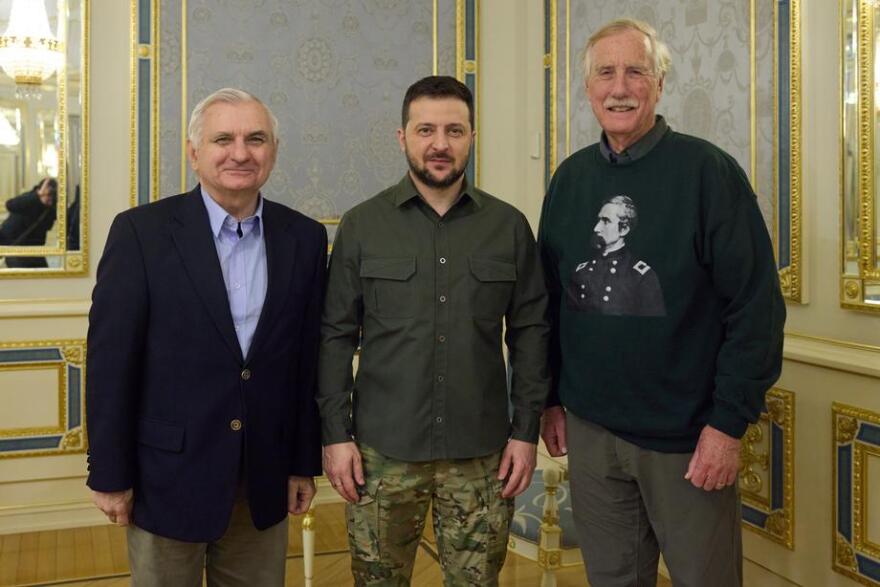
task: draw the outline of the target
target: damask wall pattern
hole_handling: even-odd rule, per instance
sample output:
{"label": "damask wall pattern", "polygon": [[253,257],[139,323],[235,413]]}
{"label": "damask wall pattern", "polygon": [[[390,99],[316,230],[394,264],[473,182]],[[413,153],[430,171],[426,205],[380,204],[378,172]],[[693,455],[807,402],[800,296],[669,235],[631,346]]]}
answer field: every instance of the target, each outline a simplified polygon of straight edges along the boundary
{"label": "damask wall pattern", "polygon": [[216,88],[233,85],[251,91],[268,104],[278,118],[281,144],[275,169],[264,191],[266,195],[316,218],[333,218],[397,181],[407,168],[394,134],[400,123],[400,105],[407,87],[417,79],[434,72],[434,10],[436,6],[436,73],[456,75],[457,55],[456,31],[457,1],[450,0],[153,0],[159,23],[158,137],[159,185],[153,197],[174,194],[191,188],[197,182],[184,158],[185,121],[192,106]]}

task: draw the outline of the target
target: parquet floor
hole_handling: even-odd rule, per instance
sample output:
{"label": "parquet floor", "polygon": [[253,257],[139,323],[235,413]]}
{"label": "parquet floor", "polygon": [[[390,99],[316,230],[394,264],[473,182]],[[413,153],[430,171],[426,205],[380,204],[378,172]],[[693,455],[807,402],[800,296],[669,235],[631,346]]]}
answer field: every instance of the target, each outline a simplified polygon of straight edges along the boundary
{"label": "parquet floor", "polygon": [[[91,527],[0,536],[0,586],[64,585],[68,587],[129,587],[124,528],[111,526]],[[325,504],[316,508],[316,551],[314,587],[351,587],[350,563],[342,504]],[[432,535],[428,529],[417,556],[412,585],[430,587],[443,585]],[[537,587],[540,583],[540,572],[536,563],[509,552],[501,580],[501,587]],[[303,571],[300,519],[292,518],[290,526],[290,534],[287,585],[302,585]],[[583,566],[565,568],[557,573],[558,587],[586,586]],[[660,586],[671,585],[661,580]]]}

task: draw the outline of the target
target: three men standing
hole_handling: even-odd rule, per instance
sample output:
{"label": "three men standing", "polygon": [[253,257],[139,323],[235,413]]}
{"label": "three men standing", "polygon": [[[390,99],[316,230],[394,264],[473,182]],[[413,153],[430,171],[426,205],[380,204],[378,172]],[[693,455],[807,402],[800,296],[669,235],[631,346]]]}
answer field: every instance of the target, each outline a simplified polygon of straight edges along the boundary
{"label": "three men standing", "polygon": [[[515,208],[470,185],[464,175],[474,137],[473,98],[468,88],[453,78],[435,75],[416,82],[406,92],[398,138],[411,170],[399,183],[350,210],[342,219],[334,241],[323,319],[318,401],[322,417],[325,471],[334,488],[346,499],[353,572],[356,585],[408,585],[427,510],[430,505],[446,585],[494,585],[505,558],[513,498],[529,485],[535,464],[539,422],[549,384],[545,367],[547,350],[546,293],[535,242],[526,219]],[[508,409],[508,381],[502,349],[502,326],[513,371]],[[356,380],[352,375],[352,359],[359,344],[361,349]]]}
{"label": "three men standing", "polygon": [[306,512],[316,489],[312,477],[321,473],[320,433],[314,390],[327,247],[326,232],[321,224],[263,197],[260,192],[274,165],[277,149],[277,120],[256,97],[228,87],[211,94],[194,108],[189,126],[188,156],[201,184],[192,191],[123,212],[114,219],[100,264],[89,318],[87,406],[89,445],[89,484],[96,503],[112,522],[128,525],[128,549],[133,581],[138,586],[200,586],[205,568],[209,586],[284,585],[289,513]]}
{"label": "three men standing", "polygon": [[[748,424],[758,419],[767,391],[780,374],[785,311],[769,237],[746,175],[731,157],[708,142],[672,131],[655,111],[669,62],[668,51],[649,26],[637,21],[618,20],[603,27],[588,40],[584,62],[587,96],[603,131],[600,142],[577,152],[561,164],[551,182],[543,207],[539,240],[550,293],[552,391],[544,417],[543,437],[552,455],[568,452],[574,516],[591,586],[654,586],[661,550],[675,586],[742,585],[739,501],[736,486],[740,440]],[[582,261],[594,245],[586,228],[599,212],[599,222],[646,257],[620,257],[607,247],[585,266]],[[632,288],[624,277],[641,275],[657,282],[624,305],[614,297]],[[602,290],[594,292],[598,280],[579,277],[591,267],[603,267]],[[657,301],[645,312],[644,296]],[[639,228],[632,231],[636,208]]]}

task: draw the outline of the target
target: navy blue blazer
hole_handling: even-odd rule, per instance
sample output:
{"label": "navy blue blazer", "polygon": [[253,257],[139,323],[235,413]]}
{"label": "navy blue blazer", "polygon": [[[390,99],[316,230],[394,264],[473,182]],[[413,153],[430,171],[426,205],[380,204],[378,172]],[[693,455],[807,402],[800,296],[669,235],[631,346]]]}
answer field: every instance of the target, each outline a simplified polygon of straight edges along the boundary
{"label": "navy blue blazer", "polygon": [[89,447],[89,488],[105,492],[134,489],[133,523],[149,532],[183,541],[208,542],[219,539],[227,528],[243,468],[251,514],[256,527],[263,530],[287,518],[287,476],[312,476],[321,474],[320,426],[314,395],[321,309],[325,280],[327,242],[326,229],[319,223],[280,204],[264,200],[263,219],[269,287],[248,356],[243,358],[235,331],[207,213],[198,186],[191,193],[178,195],[120,213],[112,224],[98,271],[89,317],[86,404]]}

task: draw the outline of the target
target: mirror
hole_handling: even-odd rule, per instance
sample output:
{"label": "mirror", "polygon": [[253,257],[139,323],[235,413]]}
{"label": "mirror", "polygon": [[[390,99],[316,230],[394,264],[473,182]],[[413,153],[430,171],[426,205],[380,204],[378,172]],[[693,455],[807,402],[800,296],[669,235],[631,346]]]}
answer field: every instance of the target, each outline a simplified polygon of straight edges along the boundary
{"label": "mirror", "polygon": [[878,253],[880,220],[877,208],[877,190],[880,185],[874,178],[875,170],[879,168],[877,158],[880,152],[876,143],[880,134],[877,127],[880,122],[880,63],[874,60],[880,46],[880,7],[872,0],[840,0],[841,52],[841,125],[842,129],[841,158],[841,305],[846,308],[876,312],[880,312],[880,257]]}
{"label": "mirror", "polygon": [[88,0],[0,0],[0,277],[16,277],[84,274],[87,270],[87,140],[85,133],[88,117],[88,64],[84,48],[88,47]]}

